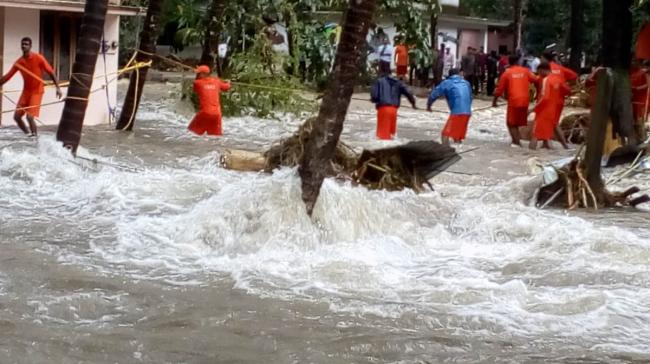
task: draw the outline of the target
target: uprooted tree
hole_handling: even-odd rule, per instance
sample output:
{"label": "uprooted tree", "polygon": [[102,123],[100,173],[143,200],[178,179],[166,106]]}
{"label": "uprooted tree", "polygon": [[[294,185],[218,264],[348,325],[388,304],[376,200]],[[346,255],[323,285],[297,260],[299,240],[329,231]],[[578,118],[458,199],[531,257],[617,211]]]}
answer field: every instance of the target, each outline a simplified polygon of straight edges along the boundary
{"label": "uprooted tree", "polygon": [[591,123],[587,136],[584,158],[579,155],[572,163],[558,170],[559,177],[558,181],[541,189],[538,201],[547,203],[560,196],[565,196],[564,205],[570,208],[581,206],[594,208],[628,204],[634,205],[646,201],[647,197],[643,196],[632,200],[628,199],[631,194],[638,192],[636,187],[621,193],[609,193],[601,175],[601,164],[608,123],[612,122],[615,133],[624,141],[625,147],[636,153],[637,142],[633,129],[633,123],[629,71],[631,58],[630,53],[632,42],[632,0],[603,0],[603,38],[602,51],[604,68],[598,75],[596,100],[591,112]]}
{"label": "uprooted tree", "polygon": [[298,166],[302,184],[302,198],[306,206],[307,213],[311,215],[320,192],[321,185],[326,177],[341,177],[372,189],[397,190],[408,188],[418,191],[423,190],[429,179],[460,159],[454,149],[432,141],[418,141],[399,146],[375,150],[365,150],[359,154],[339,140],[357,76],[368,29],[375,7],[375,0],[351,0],[345,16],[341,38],[337,51],[332,77],[323,98],[318,115],[307,120],[294,135],[279,142],[264,153],[228,149],[222,156],[222,163],[226,168],[245,171],[252,170],[269,172],[280,166]]}
{"label": "uprooted tree", "polygon": [[343,29],[340,42],[337,50],[331,81],[323,97],[319,112],[307,137],[300,163],[299,172],[302,184],[302,198],[306,206],[308,214],[311,215],[327,170],[335,153],[343,127],[343,123],[350,103],[358,73],[359,60],[362,52],[365,48],[366,38],[376,5],[376,0],[350,0],[343,23]]}

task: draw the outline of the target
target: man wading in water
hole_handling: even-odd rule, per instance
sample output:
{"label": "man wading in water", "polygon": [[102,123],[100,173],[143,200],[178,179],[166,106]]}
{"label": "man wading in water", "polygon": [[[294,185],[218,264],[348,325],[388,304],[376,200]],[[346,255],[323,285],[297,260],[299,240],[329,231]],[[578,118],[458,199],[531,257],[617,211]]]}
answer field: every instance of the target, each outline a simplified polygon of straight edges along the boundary
{"label": "man wading in water", "polygon": [[42,78],[43,72],[47,73],[53,81],[56,88],[56,96],[60,99],[62,95],[57,79],[51,66],[43,56],[37,53],[31,52],[32,44],[31,38],[26,37],[21,40],[21,48],[23,52],[23,56],[17,60],[7,74],[0,79],[0,87],[12,78],[16,72],[20,71],[24,83],[23,90],[17,105],[17,109],[14,114],[14,119],[18,126],[25,134],[30,134],[21,117],[26,114],[32,138],[37,136],[37,128],[34,118],[39,117],[41,103],[44,92],[44,82]]}

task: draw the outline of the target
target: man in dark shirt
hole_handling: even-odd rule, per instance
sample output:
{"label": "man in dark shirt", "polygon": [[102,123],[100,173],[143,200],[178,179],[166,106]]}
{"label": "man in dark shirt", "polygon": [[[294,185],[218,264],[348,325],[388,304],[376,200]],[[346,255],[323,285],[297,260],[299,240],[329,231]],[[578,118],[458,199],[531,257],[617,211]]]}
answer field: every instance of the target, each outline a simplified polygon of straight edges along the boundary
{"label": "man in dark shirt", "polygon": [[475,95],[478,93],[478,81],[476,73],[477,69],[476,56],[474,48],[468,46],[466,55],[462,57],[461,62],[461,70],[463,73],[463,77],[469,82],[472,87],[472,90]]}
{"label": "man in dark shirt", "polygon": [[376,104],[377,112],[377,129],[376,134],[378,139],[389,140],[393,138],[396,133],[397,111],[400,106],[402,95],[407,97],[414,109],[416,108],[416,101],[413,95],[403,83],[397,79],[392,77],[389,73],[383,73],[373,84],[371,92],[371,101]]}

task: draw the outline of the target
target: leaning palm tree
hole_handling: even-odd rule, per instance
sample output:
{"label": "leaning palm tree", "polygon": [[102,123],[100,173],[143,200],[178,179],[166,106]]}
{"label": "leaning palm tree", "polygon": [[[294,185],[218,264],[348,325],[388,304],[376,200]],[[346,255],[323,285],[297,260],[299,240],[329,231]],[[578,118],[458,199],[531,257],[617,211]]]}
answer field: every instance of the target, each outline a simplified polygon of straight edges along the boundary
{"label": "leaning palm tree", "polygon": [[108,0],[86,1],[79,36],[77,42],[77,50],[64,107],[57,132],[57,140],[61,142],[75,154],[80,141],[82,128],[91,88],[96,64],[100,47],[108,5]]}
{"label": "leaning palm tree", "polygon": [[356,80],[359,73],[359,60],[365,47],[367,34],[376,6],[376,0],[350,0],[343,23],[343,29],[337,51],[331,80],[322,100],[318,115],[311,123],[311,127],[304,147],[304,151],[300,161],[299,172],[302,183],[302,197],[307,209],[307,213],[311,215],[322,184],[337,146]]}
{"label": "leaning palm tree", "polygon": [[[116,130],[124,130],[131,131],[134,124],[137,111],[140,101],[146,77],[148,72],[148,68],[144,68],[135,70],[131,72],[128,90],[126,94],[121,113],[116,126]],[[156,51],[156,43],[158,35],[158,29],[160,17],[164,0],[149,0],[148,6],[143,28],[140,34],[139,48],[144,52],[137,52],[136,59],[137,62],[149,62],[152,56]]]}

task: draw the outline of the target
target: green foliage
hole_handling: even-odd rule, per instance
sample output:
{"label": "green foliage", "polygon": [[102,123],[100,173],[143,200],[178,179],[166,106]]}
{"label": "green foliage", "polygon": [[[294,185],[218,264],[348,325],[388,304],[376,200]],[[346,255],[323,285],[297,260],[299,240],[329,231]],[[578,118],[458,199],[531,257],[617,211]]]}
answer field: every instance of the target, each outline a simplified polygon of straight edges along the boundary
{"label": "green foliage", "polygon": [[[299,115],[316,111],[316,104],[314,100],[305,96],[306,90],[300,85],[300,81],[283,73],[281,65],[287,60],[276,53],[266,51],[266,39],[260,35],[247,52],[234,55],[232,61],[232,67],[227,78],[233,80],[233,88],[229,91],[221,94],[221,101],[223,116],[233,116],[250,115],[265,118],[277,118],[286,113]],[[192,89],[192,81],[186,81],[183,86],[183,96],[190,98],[194,105],[198,107],[198,100]]]}
{"label": "green foliage", "polygon": [[398,33],[404,40],[407,45],[415,47],[409,54],[416,59],[411,60],[421,66],[428,66],[434,63],[434,55],[432,51],[433,46],[430,37],[430,13],[439,13],[441,9],[437,0],[412,1],[404,0],[383,0],[381,4],[380,11],[386,14],[389,14],[395,18],[395,23]]}

